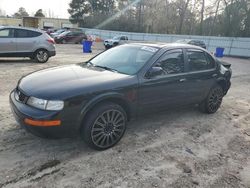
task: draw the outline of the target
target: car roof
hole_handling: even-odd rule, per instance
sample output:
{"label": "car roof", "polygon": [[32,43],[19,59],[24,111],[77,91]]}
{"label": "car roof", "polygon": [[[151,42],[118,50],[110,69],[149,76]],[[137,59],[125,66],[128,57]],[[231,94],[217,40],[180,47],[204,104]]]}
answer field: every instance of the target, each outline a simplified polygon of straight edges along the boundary
{"label": "car roof", "polygon": [[145,46],[152,47],[160,49],[165,48],[163,49],[167,49],[170,48],[168,49],[181,48],[190,48],[200,50],[206,51],[204,49],[198,46],[191,45],[187,44],[179,43],[129,43],[131,44],[126,44],[124,45]]}
{"label": "car roof", "polygon": [[33,31],[39,32],[43,33],[45,31],[39,30],[41,29],[27,27],[15,26],[1,26],[0,29],[5,29],[3,28],[10,29],[23,29]]}

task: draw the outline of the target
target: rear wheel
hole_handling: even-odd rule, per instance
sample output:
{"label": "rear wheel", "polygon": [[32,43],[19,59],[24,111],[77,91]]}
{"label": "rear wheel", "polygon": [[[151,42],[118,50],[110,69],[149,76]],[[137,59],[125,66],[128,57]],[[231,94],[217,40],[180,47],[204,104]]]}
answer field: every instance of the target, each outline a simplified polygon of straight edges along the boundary
{"label": "rear wheel", "polygon": [[207,97],[199,106],[201,111],[205,113],[211,114],[214,113],[220,108],[224,94],[223,96],[223,90],[221,86],[217,85],[211,89]]}
{"label": "rear wheel", "polygon": [[40,49],[36,51],[34,57],[35,60],[40,63],[44,63],[48,61],[49,57],[49,55],[48,51],[43,49]]}
{"label": "rear wheel", "polygon": [[81,130],[81,135],[87,144],[91,147],[98,150],[102,150],[107,149],[113,146],[118,143],[124,134],[124,133],[126,129],[127,117],[126,113],[120,105],[112,103],[104,103],[102,104],[97,106],[89,113],[85,122],[83,122],[83,126]]}

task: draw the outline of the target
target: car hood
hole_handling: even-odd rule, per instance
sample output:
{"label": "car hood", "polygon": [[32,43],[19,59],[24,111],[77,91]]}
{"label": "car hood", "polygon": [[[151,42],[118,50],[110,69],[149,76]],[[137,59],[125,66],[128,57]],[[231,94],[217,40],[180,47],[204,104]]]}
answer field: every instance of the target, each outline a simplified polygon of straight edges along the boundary
{"label": "car hood", "polygon": [[[56,99],[63,99],[79,95],[90,93],[97,91],[105,90],[114,88],[119,87],[122,82],[121,80],[125,81],[126,79],[130,79],[132,76],[127,75],[115,72],[109,71],[99,68],[93,66],[89,67],[85,64],[76,64],[74,65],[64,66],[46,69],[35,72],[28,75],[19,80],[18,88],[26,94],[26,95],[49,100]],[[128,81],[124,83],[129,83]]]}

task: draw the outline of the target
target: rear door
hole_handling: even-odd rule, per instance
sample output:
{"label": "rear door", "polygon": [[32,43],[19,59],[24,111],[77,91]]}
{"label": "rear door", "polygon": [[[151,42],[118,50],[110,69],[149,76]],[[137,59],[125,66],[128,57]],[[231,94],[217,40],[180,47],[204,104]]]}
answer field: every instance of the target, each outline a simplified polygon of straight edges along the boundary
{"label": "rear door", "polygon": [[188,96],[191,103],[198,103],[205,98],[208,93],[210,89],[216,81],[217,73],[215,60],[211,57],[211,55],[206,52],[202,50],[196,49],[186,49],[185,52],[185,58],[187,59],[188,67],[188,73],[186,77],[186,81],[188,84],[190,89],[190,93],[192,93],[192,96]]}
{"label": "rear door", "polygon": [[70,33],[66,34],[65,39],[67,43],[74,43],[75,37],[75,32],[68,32]]}
{"label": "rear door", "polygon": [[120,42],[118,43],[123,44],[127,43],[127,41],[128,41],[126,36],[121,36],[120,38]]}
{"label": "rear door", "polygon": [[39,41],[37,37],[41,35],[42,35],[42,33],[34,31],[23,29],[15,29],[15,35],[17,46],[17,52],[21,53],[24,52],[34,52],[34,49],[35,51],[37,45],[39,45]]}
{"label": "rear door", "polygon": [[14,37],[14,29],[10,28],[4,28],[6,29],[1,29],[0,32],[0,54],[2,54],[15,53],[17,49],[16,48],[16,39]]}

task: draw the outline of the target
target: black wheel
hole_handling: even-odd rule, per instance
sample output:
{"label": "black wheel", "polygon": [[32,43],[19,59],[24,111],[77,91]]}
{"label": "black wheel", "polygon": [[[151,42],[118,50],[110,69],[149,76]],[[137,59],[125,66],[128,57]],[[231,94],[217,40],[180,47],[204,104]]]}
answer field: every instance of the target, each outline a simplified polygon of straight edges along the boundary
{"label": "black wheel", "polygon": [[206,99],[201,103],[199,107],[202,112],[210,114],[214,113],[220,108],[224,94],[223,96],[223,90],[221,86],[217,85],[211,89]]}
{"label": "black wheel", "polygon": [[64,38],[61,42],[62,44],[66,44],[66,40]]}
{"label": "black wheel", "polygon": [[83,124],[81,131],[81,135],[87,144],[91,147],[98,150],[104,150],[109,148],[113,146],[118,143],[124,134],[124,133],[126,129],[127,117],[126,113],[120,105],[112,103],[103,103],[103,104],[96,106],[88,115],[86,120]]}
{"label": "black wheel", "polygon": [[37,50],[35,53],[34,58],[37,62],[42,63],[43,63],[47,62],[49,58],[49,54],[48,51],[44,50],[45,49],[40,49],[41,50]]}

